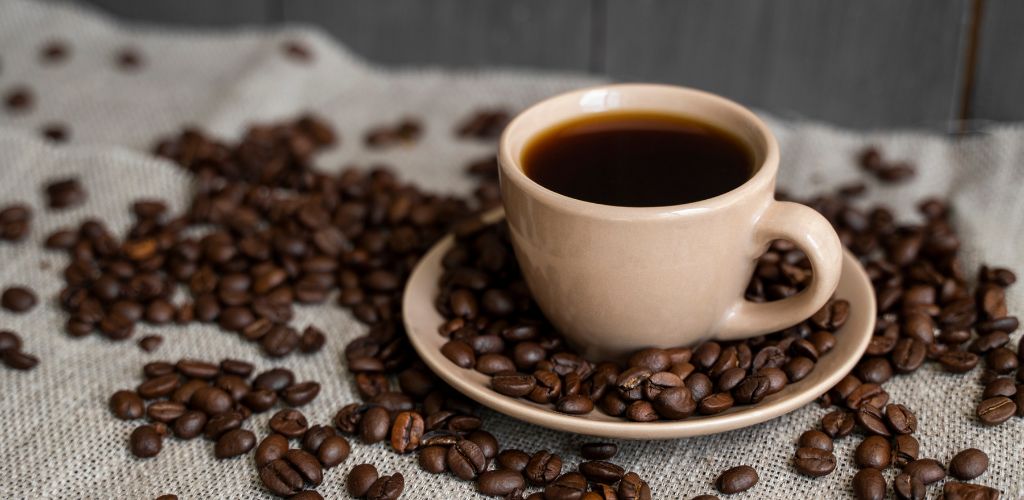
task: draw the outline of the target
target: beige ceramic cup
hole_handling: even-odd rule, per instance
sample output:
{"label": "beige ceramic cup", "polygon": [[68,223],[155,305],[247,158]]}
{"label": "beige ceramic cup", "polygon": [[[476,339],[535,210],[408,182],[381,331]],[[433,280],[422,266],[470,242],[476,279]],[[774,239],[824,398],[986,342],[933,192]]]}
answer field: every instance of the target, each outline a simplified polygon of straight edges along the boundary
{"label": "beige ceramic cup", "polygon": [[[766,125],[749,110],[722,97],[687,88],[644,84],[621,84],[573,91],[545,100],[524,111],[509,124],[501,138],[499,154],[501,191],[514,249],[528,285],[542,311],[567,340],[591,359],[619,358],[640,348],[683,346],[711,339],[735,340],[784,329],[807,318],[824,305],[838,285],[843,249],[829,221],[807,206],[773,199],[780,154],[776,140]],[[681,115],[728,130],[746,143],[754,155],[756,171],[744,184],[724,194],[697,202],[665,207],[625,207],[596,204],[565,196],[539,185],[525,175],[521,161],[524,149],[533,137],[552,126],[585,115],[626,111],[652,111]],[[813,271],[813,281],[803,292],[779,301],[756,303],[744,300],[744,292],[758,258],[775,238],[790,240],[808,255]]]}

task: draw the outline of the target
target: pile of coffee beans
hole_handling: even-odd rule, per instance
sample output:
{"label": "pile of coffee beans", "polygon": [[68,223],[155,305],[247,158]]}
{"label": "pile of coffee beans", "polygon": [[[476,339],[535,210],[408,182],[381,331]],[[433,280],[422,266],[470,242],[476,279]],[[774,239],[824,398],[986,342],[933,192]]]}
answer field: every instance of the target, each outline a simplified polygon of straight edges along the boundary
{"label": "pile of coffee beans", "polygon": [[172,433],[179,439],[190,440],[202,435],[207,439],[215,442],[214,455],[220,459],[235,457],[249,452],[256,444],[256,434],[241,427],[253,413],[262,413],[274,407],[279,400],[290,406],[302,406],[314,400],[319,393],[320,385],[315,381],[296,382],[294,374],[285,368],[275,368],[259,373],[249,382],[254,367],[248,362],[226,358],[218,364],[192,359],[182,359],[174,363],[156,360],[143,366],[144,381],[133,390],[119,390],[109,398],[109,409],[115,417],[124,420],[134,420],[146,417],[151,423],[138,426],[129,437],[129,449],[138,458],[154,457],[161,451],[163,438]]}
{"label": "pile of coffee beans", "polygon": [[18,370],[29,370],[38,365],[39,359],[35,356],[25,352],[22,349],[23,343],[19,334],[9,330],[0,330],[0,359],[7,368]]}
{"label": "pile of coffee beans", "polygon": [[[477,220],[455,226],[456,243],[443,258],[444,272],[435,305],[447,319],[438,332],[450,340],[443,345],[442,353],[456,365],[491,376],[491,388],[501,394],[553,406],[559,413],[586,414],[597,408],[606,414],[634,421],[677,420],[696,415],[714,415],[739,404],[755,404],[810,374],[819,358],[835,346],[834,332],[843,326],[851,311],[848,301],[834,299],[808,320],[782,332],[733,343],[707,342],[692,348],[646,349],[634,353],[623,366],[614,362],[592,363],[573,352],[545,319],[531,297],[516,263],[505,224],[485,225]],[[746,295],[754,301],[774,300],[795,294],[810,282],[808,259],[788,242],[776,242],[761,260]]]}
{"label": "pile of coffee beans", "polygon": [[28,205],[17,203],[0,207],[0,241],[17,242],[21,241],[29,234],[32,215],[32,210]]}
{"label": "pile of coffee beans", "polygon": [[[254,454],[255,464],[262,483],[268,490],[277,495],[293,498],[322,498],[314,491],[304,489],[308,486],[316,487],[323,482],[323,470],[339,465],[347,459],[350,453],[350,443],[343,437],[338,435],[331,427],[319,425],[309,426],[305,417],[300,411],[293,409],[286,409],[280,411],[272,417],[269,424],[272,433],[261,441]],[[301,448],[290,448],[289,439],[301,439]],[[294,496],[300,494],[306,495],[301,497]]]}

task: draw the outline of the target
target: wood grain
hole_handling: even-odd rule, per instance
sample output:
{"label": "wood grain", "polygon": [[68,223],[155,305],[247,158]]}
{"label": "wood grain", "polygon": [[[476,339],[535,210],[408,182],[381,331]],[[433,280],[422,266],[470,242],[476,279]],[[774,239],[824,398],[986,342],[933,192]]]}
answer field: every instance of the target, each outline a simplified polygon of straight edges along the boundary
{"label": "wood grain", "polygon": [[962,20],[969,1],[891,0],[834,1],[790,0],[773,2],[693,0],[608,0],[606,23],[607,71],[616,78],[673,82],[703,88],[782,115],[807,117],[856,127],[919,126],[945,130],[956,109]]}

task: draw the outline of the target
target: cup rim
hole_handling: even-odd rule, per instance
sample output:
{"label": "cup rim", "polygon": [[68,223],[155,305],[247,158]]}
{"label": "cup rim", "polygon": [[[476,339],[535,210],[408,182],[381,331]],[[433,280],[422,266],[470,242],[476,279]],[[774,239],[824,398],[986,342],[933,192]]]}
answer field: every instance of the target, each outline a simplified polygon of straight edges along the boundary
{"label": "cup rim", "polygon": [[[779,161],[779,148],[775,136],[763,121],[749,109],[725,97],[688,87],[662,84],[634,83],[622,83],[591,86],[555,95],[534,104],[518,114],[506,127],[501,136],[499,144],[498,159],[502,182],[508,181],[517,185],[530,196],[566,211],[598,218],[623,219],[652,219],[703,212],[729,206],[758,191],[760,187],[772,182],[777,172]],[[723,109],[738,115],[751,124],[764,141],[763,159],[757,166],[756,172],[742,184],[726,192],[707,199],[674,205],[637,207],[600,204],[570,197],[544,187],[526,175],[518,158],[513,155],[513,149],[521,149],[529,139],[522,140],[519,148],[513,148],[512,137],[529,117],[542,112],[556,102],[578,98],[598,90],[615,90],[620,92],[669,93],[671,98],[703,100]],[[549,125],[553,125],[563,120],[551,120]],[[536,133],[526,136],[531,139]]]}

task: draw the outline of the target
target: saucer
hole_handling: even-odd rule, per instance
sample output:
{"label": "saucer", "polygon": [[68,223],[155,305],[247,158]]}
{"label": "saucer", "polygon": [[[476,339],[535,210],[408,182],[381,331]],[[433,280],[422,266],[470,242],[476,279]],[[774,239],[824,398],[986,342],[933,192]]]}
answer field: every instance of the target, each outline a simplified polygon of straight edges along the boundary
{"label": "saucer", "polygon": [[[461,368],[442,355],[440,349],[447,340],[438,333],[438,328],[445,320],[433,305],[443,271],[442,258],[454,243],[454,236],[446,235],[419,262],[407,283],[403,297],[403,315],[408,338],[424,362],[442,379],[464,395],[500,413],[540,426],[561,431],[606,438],[647,439],[665,439],[714,434],[755,425],[795,410],[813,401],[826,392],[853,369],[865,350],[873,333],[876,311],[875,297],[868,277],[856,258],[848,252],[844,253],[842,275],[834,297],[851,302],[850,316],[842,328],[835,332],[836,343],[832,350],[821,357],[811,373],[804,378],[767,397],[758,404],[737,406],[716,415],[696,416],[677,421],[635,422],[607,415],[596,409],[585,415],[572,415],[556,412],[551,405],[541,405],[528,400],[501,395],[489,387],[490,377],[474,370]],[[489,224],[504,219],[504,213],[500,209],[487,213],[483,218]]]}

